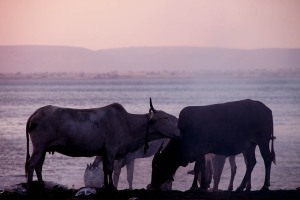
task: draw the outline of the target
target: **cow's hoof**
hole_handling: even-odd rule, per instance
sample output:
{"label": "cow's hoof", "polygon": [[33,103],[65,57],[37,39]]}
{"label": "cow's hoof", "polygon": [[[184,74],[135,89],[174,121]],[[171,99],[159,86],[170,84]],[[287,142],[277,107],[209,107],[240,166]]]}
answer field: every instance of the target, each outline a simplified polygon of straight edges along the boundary
{"label": "cow's hoof", "polygon": [[111,190],[116,191],[117,191],[117,189],[114,185],[113,187],[112,185]]}
{"label": "cow's hoof", "polygon": [[105,186],[105,185],[101,188],[107,191],[117,191],[117,188],[115,186],[111,185]]}
{"label": "cow's hoof", "polygon": [[223,190],[216,188],[211,190],[213,191],[211,192],[223,192]]}
{"label": "cow's hoof", "polygon": [[198,190],[201,192],[209,192],[208,189],[209,188],[201,188],[201,186]]}
{"label": "cow's hoof", "polygon": [[269,188],[267,186],[263,186],[261,190],[262,191],[269,191]]}
{"label": "cow's hoof", "polygon": [[111,187],[106,188],[110,191],[117,191],[117,188],[113,186]]}
{"label": "cow's hoof", "polygon": [[192,186],[190,189],[190,191],[198,191],[199,189],[199,187]]}
{"label": "cow's hoof", "polygon": [[238,187],[236,190],[236,192],[243,192],[244,188],[242,187]]}

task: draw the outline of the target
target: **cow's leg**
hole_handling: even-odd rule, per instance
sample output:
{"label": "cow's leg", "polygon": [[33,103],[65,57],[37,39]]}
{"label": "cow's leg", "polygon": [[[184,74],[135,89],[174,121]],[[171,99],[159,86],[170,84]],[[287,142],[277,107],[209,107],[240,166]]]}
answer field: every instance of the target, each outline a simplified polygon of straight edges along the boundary
{"label": "cow's leg", "polygon": [[214,180],[213,185],[212,191],[213,190],[215,189],[216,182],[217,180],[216,181],[218,174],[217,176],[218,172],[218,164],[217,159],[215,154],[212,154],[210,159],[211,159],[212,174],[213,182]]}
{"label": "cow's leg", "polygon": [[112,173],[114,172],[110,171],[104,170],[104,188],[109,189],[111,189],[116,190],[115,186],[113,184]]}
{"label": "cow's leg", "polygon": [[115,187],[117,188],[120,175],[121,171],[121,170],[126,164],[127,160],[126,159],[123,159],[119,160],[115,160],[114,164],[113,181]]}
{"label": "cow's leg", "polygon": [[246,166],[246,172],[241,184],[237,189],[236,191],[243,191],[245,188],[247,183],[251,178],[251,174],[254,167],[256,163],[255,151],[256,145],[257,144],[251,144],[251,146],[243,153],[244,155]]}
{"label": "cow's leg", "polygon": [[[210,188],[210,186],[212,179],[213,173],[212,158],[211,156],[207,154],[205,158],[205,163],[206,161],[205,165],[206,175],[205,174],[207,188]],[[201,178],[199,181],[199,182],[201,186]]]}
{"label": "cow's leg", "polygon": [[109,180],[109,187],[113,189],[116,189],[113,184],[113,177],[112,179],[113,170],[112,170],[108,172]]}
{"label": "cow's leg", "polygon": [[199,178],[197,178],[199,186],[200,188],[201,186],[201,177],[202,175],[200,171],[198,177]]}
{"label": "cow's leg", "polygon": [[[235,160],[235,156],[229,156],[229,161],[231,169],[231,175],[230,182],[228,187],[228,191],[232,191],[233,189],[233,182],[236,174],[236,170],[237,168]],[[247,185],[248,187],[248,184]]]}
{"label": "cow's leg", "polygon": [[[118,186],[119,177],[121,172],[121,166],[115,164],[114,166],[113,175],[113,182],[115,187],[117,188]],[[117,162],[119,161],[115,161],[115,163]]]}
{"label": "cow's leg", "polygon": [[200,163],[200,171],[202,176],[201,177],[201,187],[199,188],[206,190],[207,188],[206,179],[205,175],[206,177],[206,173],[205,164],[206,164],[205,155],[201,156],[200,157],[200,158],[198,162]]}
{"label": "cow's leg", "polygon": [[129,189],[132,190],[133,186],[132,188],[133,183],[133,179],[134,167],[134,160],[135,159],[131,160],[126,164],[127,174],[127,180],[129,185]]}
{"label": "cow's leg", "polygon": [[108,168],[106,159],[104,157],[103,159],[103,163],[102,161],[104,176],[104,188],[107,188],[108,186],[108,172],[107,168]]}
{"label": "cow's leg", "polygon": [[[198,189],[198,185],[197,182],[200,171],[200,162],[198,161],[196,161],[194,167],[194,177],[192,185],[191,190]],[[202,182],[203,177],[202,179],[202,177],[204,176],[201,176],[201,184]]]}
{"label": "cow's leg", "polygon": [[246,187],[246,191],[251,191],[251,187],[252,189],[251,184],[251,174],[248,182],[247,181]]}
{"label": "cow's leg", "polygon": [[[44,157],[46,152],[41,149],[39,149],[35,148],[29,160],[28,161],[28,166],[27,183],[30,184],[32,183],[33,177],[33,173],[39,163],[43,162]],[[42,176],[40,176],[39,179],[39,181],[43,181],[42,178]],[[38,172],[37,175],[39,176]]]}
{"label": "cow's leg", "polygon": [[262,188],[262,190],[268,190],[268,189],[270,185],[270,176],[271,168],[272,158],[271,153],[269,149],[269,145],[270,144],[267,143],[259,145],[260,151],[264,161],[265,167],[265,179],[264,184]]}
{"label": "cow's leg", "polygon": [[41,159],[40,159],[35,168],[35,169],[37,176],[39,182],[43,182],[42,175],[42,167],[45,159],[46,153],[45,151],[42,155]]}
{"label": "cow's leg", "polygon": [[[248,181],[246,184],[246,191],[251,191],[251,173]],[[245,155],[242,156],[244,156],[244,160],[247,167],[247,160]]]}
{"label": "cow's leg", "polygon": [[218,186],[220,181],[220,179],[223,169],[225,162],[226,157],[224,156],[215,155],[214,157],[213,168],[214,168],[213,175],[214,181],[213,190],[216,191],[218,190]]}
{"label": "cow's leg", "polygon": [[112,173],[114,172],[111,170],[104,170],[104,188],[116,190],[115,186],[113,184]]}
{"label": "cow's leg", "polygon": [[199,173],[201,173],[201,189],[207,189],[207,187],[205,177],[205,155],[201,155],[199,158],[199,160],[196,160],[194,167],[194,174],[195,172],[193,182],[191,189],[198,189],[197,181],[198,179]]}
{"label": "cow's leg", "polygon": [[108,189],[111,189],[116,190],[116,189],[113,184],[113,180],[112,176],[114,164],[114,160],[115,156],[111,154],[105,153],[103,156],[103,162],[104,178],[104,187]]}

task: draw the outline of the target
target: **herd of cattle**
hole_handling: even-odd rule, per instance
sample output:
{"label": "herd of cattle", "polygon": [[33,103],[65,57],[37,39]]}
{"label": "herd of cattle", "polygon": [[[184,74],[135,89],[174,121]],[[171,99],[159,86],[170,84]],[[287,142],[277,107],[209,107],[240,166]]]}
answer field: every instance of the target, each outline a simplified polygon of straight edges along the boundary
{"label": "herd of cattle", "polygon": [[[198,181],[202,189],[208,189],[213,176],[213,190],[217,190],[225,160],[228,156],[231,167],[231,177],[228,190],[232,190],[234,177],[236,172],[235,155],[242,153],[246,164],[246,171],[243,179],[236,191],[251,190],[251,173],[256,163],[255,148],[259,147],[265,166],[265,179],[262,190],[268,190],[270,183],[271,162],[275,160],[272,110],[259,101],[245,100],[205,106],[190,106],[180,110],[179,119],[163,111],[154,109],[150,97],[150,108],[147,114],[132,114],[127,112],[122,105],[115,103],[104,107],[91,109],[74,109],[51,106],[42,107],[35,111],[29,118],[26,125],[27,151],[25,166],[28,185],[32,183],[34,170],[36,173],[38,181],[42,183],[42,168],[46,153],[58,152],[65,155],[75,157],[89,157],[96,156],[95,161],[87,166],[84,176],[85,185],[91,187],[103,187],[113,189],[117,188],[121,168],[126,165],[129,188],[132,189],[132,184],[135,158],[149,157],[155,154],[152,163],[151,183],[146,187],[150,189],[171,190],[175,173],[180,166],[185,166],[195,161],[194,170],[187,173],[194,175],[192,189],[198,188]],[[29,154],[29,135],[31,140],[33,149],[31,156]],[[271,148],[268,146],[271,140]]]}

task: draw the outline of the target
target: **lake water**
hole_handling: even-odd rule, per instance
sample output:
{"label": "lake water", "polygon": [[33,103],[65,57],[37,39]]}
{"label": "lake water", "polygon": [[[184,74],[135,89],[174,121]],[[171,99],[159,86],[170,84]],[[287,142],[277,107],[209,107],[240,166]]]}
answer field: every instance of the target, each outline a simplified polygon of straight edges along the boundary
{"label": "lake water", "polygon": [[[100,107],[115,102],[121,103],[129,113],[146,113],[149,109],[149,97],[152,97],[155,109],[163,110],[178,117],[180,110],[186,106],[195,105],[206,105],[250,98],[261,101],[271,108],[273,112],[276,139],[274,144],[277,161],[277,165],[272,165],[270,189],[294,189],[300,185],[300,79],[242,79],[238,78],[232,79],[170,79],[166,80],[154,79],[147,80],[141,79],[103,80],[0,80],[0,188],[25,181],[24,170],[26,147],[25,127],[28,117],[39,107],[50,104],[58,106],[78,108],[87,108]],[[52,155],[47,154],[43,169],[43,175],[45,180],[67,185],[69,187],[79,188],[84,186],[83,176],[87,163],[92,163],[94,158],[71,158],[56,153]],[[136,160],[133,187],[138,188],[145,188],[150,181],[152,158]],[[176,174],[173,189],[185,191],[191,187],[192,176],[185,174],[193,168],[193,163],[184,168],[180,167]],[[257,163],[253,171],[252,180],[252,189],[256,190],[262,188],[264,176],[264,164],[257,147]],[[240,154],[237,158],[237,173],[234,183],[234,190],[239,185],[245,172],[244,159]],[[219,188],[226,189],[229,183],[230,171],[228,161],[226,161]],[[123,189],[128,187],[126,179],[126,170],[123,168],[118,188]]]}

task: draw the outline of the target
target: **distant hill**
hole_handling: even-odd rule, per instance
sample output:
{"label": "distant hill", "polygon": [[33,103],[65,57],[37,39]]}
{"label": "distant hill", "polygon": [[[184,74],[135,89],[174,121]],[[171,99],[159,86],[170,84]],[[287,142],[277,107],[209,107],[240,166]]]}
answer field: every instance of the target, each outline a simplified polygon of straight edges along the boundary
{"label": "distant hill", "polygon": [[295,69],[299,71],[300,67],[300,49],[264,49],[250,50],[192,47],[146,47],[130,48],[108,49],[95,51],[87,49],[75,47],[53,46],[0,46],[0,73],[14,73],[18,72],[27,73],[54,72],[82,72],[86,73],[118,71],[118,72],[131,71],[199,71],[204,70],[213,71],[222,70],[220,71],[275,70],[281,70]]}

